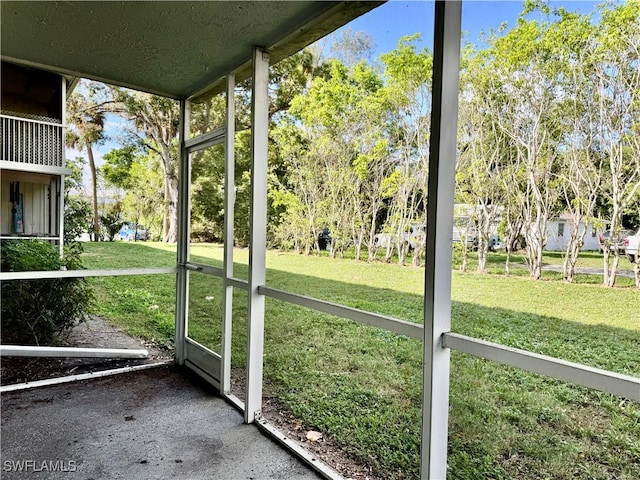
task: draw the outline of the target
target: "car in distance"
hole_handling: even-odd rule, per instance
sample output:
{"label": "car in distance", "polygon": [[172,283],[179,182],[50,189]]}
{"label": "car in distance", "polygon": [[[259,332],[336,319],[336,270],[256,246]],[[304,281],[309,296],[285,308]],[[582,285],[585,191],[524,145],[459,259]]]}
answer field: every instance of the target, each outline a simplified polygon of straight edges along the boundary
{"label": "car in distance", "polygon": [[144,241],[148,239],[148,233],[143,225],[137,224],[136,226],[135,222],[125,222],[120,229],[118,233],[121,240],[130,241]]}
{"label": "car in distance", "polygon": [[621,253],[625,254],[625,239],[629,236],[635,233],[633,230],[626,229],[621,231],[620,235],[615,239],[611,239],[611,231],[605,231],[598,235],[599,250],[601,254],[604,252],[604,248],[608,245],[611,252],[617,249]]}
{"label": "car in distance", "polygon": [[640,229],[633,235],[627,236],[624,240],[624,244],[625,252],[627,257],[631,263],[635,263],[638,261],[640,253]]}
{"label": "car in distance", "polygon": [[[409,245],[409,249],[412,250],[419,246],[425,247],[426,235],[425,226],[420,224],[412,224],[406,227],[406,231],[402,236],[402,242]],[[389,233],[379,233],[374,236],[374,246],[377,248],[386,248],[390,246],[395,247],[396,245],[396,236]]]}

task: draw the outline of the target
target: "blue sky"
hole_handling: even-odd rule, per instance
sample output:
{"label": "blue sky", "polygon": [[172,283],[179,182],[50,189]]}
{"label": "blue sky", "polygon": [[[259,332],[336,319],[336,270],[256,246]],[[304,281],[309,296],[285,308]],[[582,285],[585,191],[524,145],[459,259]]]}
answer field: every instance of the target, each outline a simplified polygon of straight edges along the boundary
{"label": "blue sky", "polygon": [[[432,47],[434,6],[434,1],[406,1],[392,0],[350,23],[347,27],[355,32],[364,31],[370,34],[374,38],[376,45],[376,56],[394,49],[399,38],[419,32],[422,32],[422,45]],[[497,29],[503,22],[507,22],[508,27],[514,26],[517,18],[523,7],[524,1],[502,0],[494,1],[468,0],[463,2],[462,23],[462,29],[467,41],[477,44],[482,31],[487,32],[492,28]],[[575,10],[585,14],[593,11],[596,1],[563,1],[552,1],[548,4],[552,7],[564,6],[567,10]]]}

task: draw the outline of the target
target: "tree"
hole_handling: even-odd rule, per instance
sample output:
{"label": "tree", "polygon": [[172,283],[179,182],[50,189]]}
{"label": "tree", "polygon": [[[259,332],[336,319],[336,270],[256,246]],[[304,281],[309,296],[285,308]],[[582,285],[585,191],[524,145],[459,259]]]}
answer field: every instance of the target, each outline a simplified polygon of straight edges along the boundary
{"label": "tree", "polygon": [[67,131],[66,144],[71,147],[87,153],[91,175],[92,189],[92,222],[91,231],[93,240],[97,242],[100,223],[97,198],[97,174],[93,150],[93,146],[102,144],[105,139],[104,127],[106,110],[106,102],[100,100],[102,90],[96,82],[88,82],[74,92],[67,101],[67,114],[70,127]]}
{"label": "tree", "polygon": [[105,213],[100,216],[100,222],[103,227],[108,241],[113,241],[115,236],[123,225],[122,216],[121,218],[122,208],[122,204],[118,201],[109,207]]}
{"label": "tree", "polygon": [[[300,204],[306,206],[310,215],[310,233],[315,242],[320,232],[326,227],[331,231],[330,257],[335,257],[348,243],[353,242],[356,250],[356,259],[360,259],[363,243],[373,244],[375,214],[381,203],[380,180],[379,170],[371,167],[379,161],[378,156],[388,156],[385,150],[386,142],[378,133],[385,119],[382,99],[379,95],[382,90],[382,83],[375,71],[363,63],[357,64],[351,71],[339,61],[331,60],[326,75],[314,79],[306,93],[295,98],[291,103],[290,113],[302,123],[298,128],[291,122],[285,129],[297,133],[289,137],[278,136],[286,155],[284,160],[289,162],[289,171],[296,170],[289,183],[295,194],[301,197]],[[290,144],[290,139],[302,143],[302,159],[292,157],[295,147]],[[305,179],[299,176],[302,171],[307,172]],[[316,215],[312,210],[321,213]]]}
{"label": "tree", "polygon": [[351,71],[358,63],[365,62],[370,64],[372,60],[371,56],[375,46],[375,41],[369,33],[362,31],[354,32],[350,27],[339,31],[334,34],[331,44],[331,52],[335,58],[342,62]]}
{"label": "tree", "polygon": [[563,276],[566,281],[573,282],[575,274],[575,267],[587,230],[587,224],[595,225],[594,210],[602,184],[603,174],[603,156],[594,151],[596,101],[597,97],[592,67],[592,43],[594,30],[589,17],[567,12],[560,10],[557,14],[561,18],[551,26],[547,35],[550,42],[555,45],[554,54],[558,55],[561,73],[557,87],[561,93],[559,103],[563,116],[558,121],[561,131],[560,167],[557,175],[560,181],[564,209],[567,213],[569,221],[568,239],[563,260]]}
{"label": "tree", "polygon": [[162,236],[163,241],[171,243],[177,241],[178,219],[178,176],[177,169],[178,161],[177,136],[179,124],[179,107],[177,102],[171,99],[115,87],[111,87],[113,98],[115,103],[114,111],[133,123],[135,129],[140,135],[139,140],[147,149],[156,153],[161,160],[161,164],[164,175],[164,204]]}
{"label": "tree", "polygon": [[268,190],[273,204],[277,208],[283,207],[279,217],[279,227],[275,229],[278,242],[282,245],[286,245],[291,242],[296,253],[310,254],[313,248],[318,249],[317,239],[323,222],[321,203],[324,194],[323,190],[322,171],[316,167],[316,160],[308,148],[308,144],[301,126],[296,125],[292,117],[286,121],[282,121],[274,131],[273,137],[278,148],[280,158],[289,174],[285,177],[271,176],[270,179],[272,187]]}
{"label": "tree", "polygon": [[[486,273],[487,256],[491,247],[490,240],[505,201],[505,190],[502,180],[505,149],[505,135],[501,132],[496,117],[490,113],[496,110],[496,97],[490,89],[491,68],[486,64],[486,57],[468,46],[463,53],[463,72],[461,76],[461,93],[459,112],[459,153],[456,168],[456,192],[459,202],[470,206],[472,215],[466,215],[474,224],[462,226],[467,231],[475,230],[478,259],[477,272]],[[462,249],[462,271],[466,266],[467,241],[463,238]]]}
{"label": "tree", "polygon": [[112,185],[122,189],[127,190],[134,188],[136,181],[132,171],[133,165],[140,162],[140,158],[142,154],[139,145],[125,145],[127,146],[112,150],[103,156],[104,164],[101,169],[104,179]]}
{"label": "tree", "polygon": [[79,157],[73,159],[67,159],[65,167],[71,170],[71,174],[65,177],[64,188],[64,219],[63,240],[65,245],[68,245],[75,241],[80,235],[86,232],[87,228],[87,221],[90,217],[92,212],[91,205],[82,196],[77,195],[76,191],[82,188],[82,171],[85,163],[83,158]]}
{"label": "tree", "polygon": [[526,239],[526,249],[530,276],[536,279],[541,277],[543,251],[546,244],[547,226],[549,220],[556,212],[560,184],[554,174],[558,167],[558,155],[557,144],[558,138],[557,123],[559,117],[556,86],[558,67],[551,54],[552,46],[547,43],[545,36],[548,25],[526,20],[521,16],[515,28],[502,37],[491,39],[492,67],[496,74],[492,76],[492,88],[499,96],[498,110],[491,113],[496,116],[500,130],[509,139],[510,147],[514,154],[507,157],[514,162],[512,169],[513,177],[520,185],[520,191],[516,196],[524,221],[523,232]]}
{"label": "tree", "polygon": [[[390,140],[390,147],[395,165],[395,172],[387,183],[387,193],[391,200],[385,225],[385,229],[393,234],[398,252],[398,262],[403,265],[411,247],[407,237],[412,224],[426,225],[426,206],[428,169],[431,95],[432,54],[426,49],[418,50],[415,44],[420,37],[416,35],[399,39],[397,47],[391,52],[381,56],[386,82],[384,89],[392,116]],[[414,266],[419,264],[423,247],[422,242],[418,242],[414,251],[413,260]],[[390,241],[385,260],[389,262],[391,254]]]}
{"label": "tree", "polygon": [[136,145],[128,145],[121,148],[113,150],[104,155],[105,163],[101,170],[105,179],[108,183],[125,191],[124,199],[119,203],[119,213],[112,210],[113,218],[106,220],[119,229],[124,221],[131,221],[137,225],[143,223],[147,228],[147,232],[160,232],[151,236],[160,236],[163,213],[157,206],[163,204],[163,178],[161,162],[157,155],[153,151],[146,155]]}
{"label": "tree", "polygon": [[[625,210],[638,196],[640,189],[640,5],[636,2],[628,2],[610,9],[601,5],[601,19],[593,45],[597,105],[596,122],[598,129],[595,140],[595,149],[606,159],[608,188],[604,191],[611,205],[610,231],[612,240],[617,238],[623,228],[622,219]],[[604,286],[612,287],[615,282],[620,253],[614,245],[612,265],[609,244],[604,250]]]}
{"label": "tree", "polygon": [[[220,148],[210,148],[196,152],[191,156],[192,170],[192,201],[193,211],[192,234],[200,239],[219,240],[223,238],[224,211],[222,207],[224,200],[223,178],[224,170],[224,151]],[[239,245],[247,245],[249,241],[249,201],[251,156],[250,155],[250,126],[251,78],[236,85],[235,98],[236,122],[235,153],[235,163],[236,197],[234,221],[235,242]],[[294,97],[302,93],[313,77],[315,71],[312,55],[307,49],[287,58],[270,67],[269,84],[269,121],[272,126],[282,121]],[[225,117],[225,103],[224,94],[204,96],[191,105],[191,132],[196,135],[224,125]],[[283,164],[279,154],[270,149],[269,155],[270,175],[275,181],[286,180],[288,173]],[[268,210],[270,225],[275,229],[273,223],[279,221],[280,214],[270,203]],[[270,140],[273,141],[274,130],[270,128]]]}

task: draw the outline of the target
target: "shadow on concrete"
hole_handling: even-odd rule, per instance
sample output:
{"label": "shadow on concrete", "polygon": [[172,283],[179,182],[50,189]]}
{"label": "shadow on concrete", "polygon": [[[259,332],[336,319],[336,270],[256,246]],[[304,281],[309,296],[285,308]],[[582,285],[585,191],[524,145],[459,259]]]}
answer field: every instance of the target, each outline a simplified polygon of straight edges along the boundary
{"label": "shadow on concrete", "polygon": [[242,414],[217,395],[217,391],[205,385],[189,373],[174,366],[165,366],[142,371],[74,383],[6,393],[2,397],[1,427],[2,479],[46,478],[51,479],[159,479],[215,479],[219,480],[264,479],[319,479],[316,474],[260,432],[255,426],[243,424]]}

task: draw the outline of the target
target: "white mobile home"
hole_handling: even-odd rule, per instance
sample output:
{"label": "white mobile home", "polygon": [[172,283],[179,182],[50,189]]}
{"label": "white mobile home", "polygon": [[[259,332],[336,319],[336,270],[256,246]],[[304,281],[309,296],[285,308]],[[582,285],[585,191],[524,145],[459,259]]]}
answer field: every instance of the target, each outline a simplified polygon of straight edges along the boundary
{"label": "white mobile home", "polygon": [[[545,248],[546,251],[562,251],[566,249],[571,234],[572,224],[572,220],[569,215],[564,214],[548,222],[547,228],[547,242]],[[581,250],[586,251],[595,251],[599,250],[598,235],[598,230],[596,226],[582,221],[579,226],[580,231],[586,229],[586,233],[584,237],[584,244]]]}

